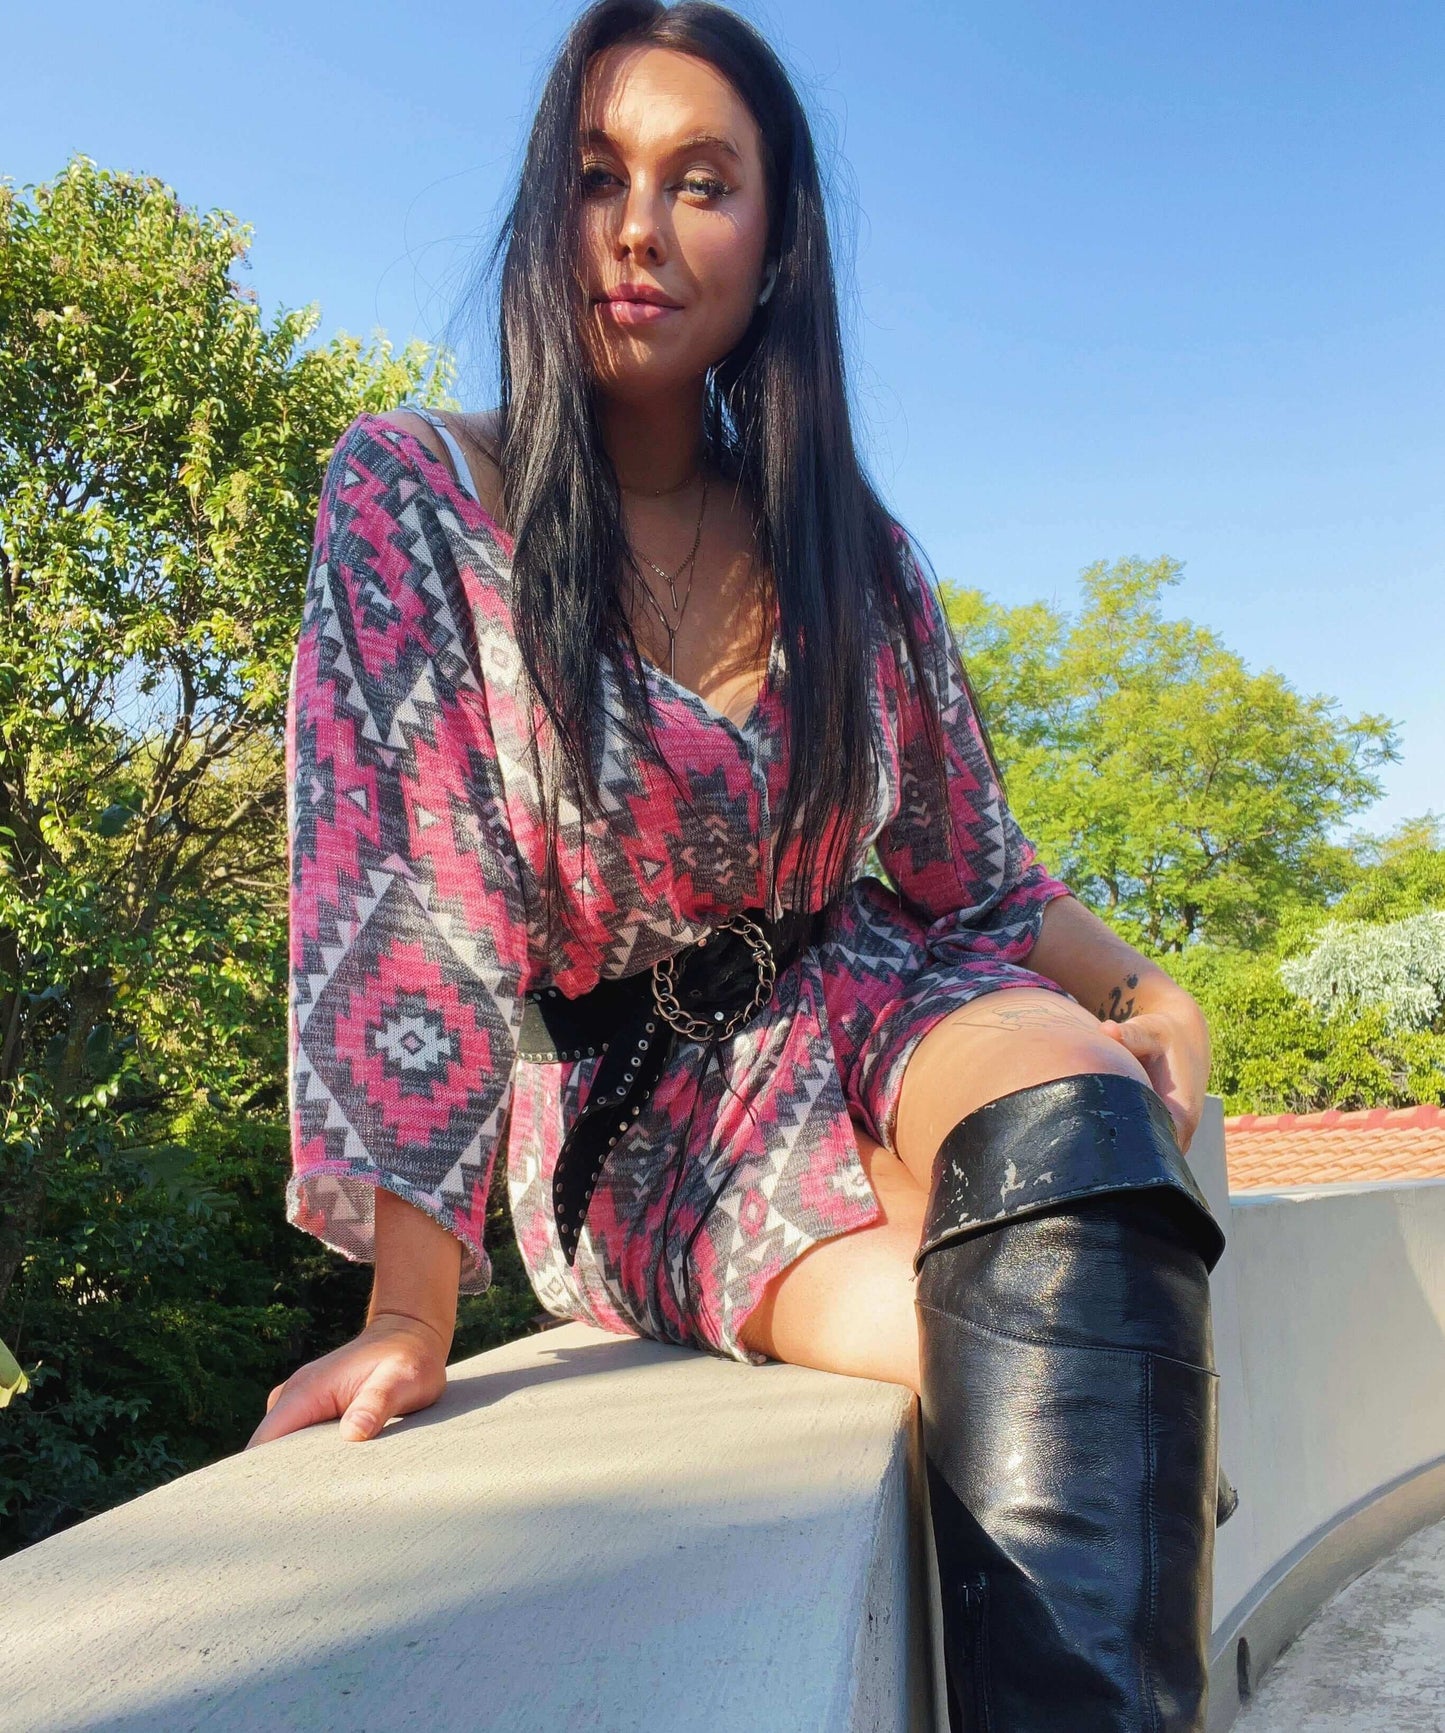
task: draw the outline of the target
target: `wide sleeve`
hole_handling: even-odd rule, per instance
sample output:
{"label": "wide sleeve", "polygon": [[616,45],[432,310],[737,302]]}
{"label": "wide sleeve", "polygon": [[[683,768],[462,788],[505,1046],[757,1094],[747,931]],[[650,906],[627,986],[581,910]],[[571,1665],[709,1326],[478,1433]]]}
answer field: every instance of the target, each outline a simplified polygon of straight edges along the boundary
{"label": "wide sleeve", "polygon": [[493,1167],[507,1128],[523,998],[531,986],[527,921],[469,590],[482,581],[457,528],[399,448],[356,420],[337,444],[325,475],[291,680],[286,735],[290,932],[288,1046],[292,1171],[286,1192],[287,1220],[352,1260],[374,1262],[374,1188],[383,1186],[436,1218],[464,1245],[459,1291],[480,1292],[491,1282],[483,1228]]}
{"label": "wide sleeve", "polygon": [[[934,586],[925,578],[910,541],[899,531],[909,605],[923,644],[922,678],[897,640],[889,661],[893,737],[896,743],[896,808],[873,842],[879,858],[908,909],[927,924],[927,942],[933,960],[984,958],[997,962],[1022,963],[1037,940],[1047,903],[1071,889],[1046,869],[1011,813],[989,757],[954,637]],[[923,715],[925,701],[938,706],[947,768],[947,800],[939,792]]]}

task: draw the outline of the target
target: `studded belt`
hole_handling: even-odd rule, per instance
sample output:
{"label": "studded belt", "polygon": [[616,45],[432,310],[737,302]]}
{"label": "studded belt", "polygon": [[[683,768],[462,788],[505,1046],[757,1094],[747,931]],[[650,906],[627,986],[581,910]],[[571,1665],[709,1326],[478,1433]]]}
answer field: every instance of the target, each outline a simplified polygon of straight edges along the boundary
{"label": "studded belt", "polygon": [[590,1200],[610,1151],[641,1112],[661,1079],[679,1038],[708,1044],[713,1050],[755,1017],[772,997],[777,974],[823,934],[832,910],[830,905],[811,913],[790,910],[774,921],[758,908],[743,909],[688,947],[635,975],[601,980],[591,991],[571,999],[552,986],[526,996],[519,1032],[518,1057],[535,1062],[573,1060],[602,1054],[584,1105],[562,1144],[553,1177],[554,1213],[566,1262],[572,1266]]}

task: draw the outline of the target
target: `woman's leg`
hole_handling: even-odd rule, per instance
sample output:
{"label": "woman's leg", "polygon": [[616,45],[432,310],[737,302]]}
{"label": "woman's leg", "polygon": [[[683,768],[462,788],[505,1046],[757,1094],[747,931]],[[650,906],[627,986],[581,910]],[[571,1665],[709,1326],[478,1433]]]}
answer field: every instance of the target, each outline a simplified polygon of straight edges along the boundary
{"label": "woman's leg", "polygon": [[1026,1086],[1084,1072],[1113,1072],[1147,1082],[1143,1066],[1130,1052],[1101,1034],[1098,1019],[1071,998],[1038,987],[1007,988],[984,994],[941,1018],[915,1046],[903,1074],[891,1146],[924,1190],[931,1191],[935,1157],[943,1138],[959,1120],[995,1098]]}
{"label": "woman's leg", "polygon": [[899,1156],[930,1188],[916,1264],[923,1434],[941,1584],[951,1727],[1002,1733],[1196,1733],[1203,1728],[1216,1477],[1216,1406],[1207,1275],[1221,1242],[1173,1138],[1172,1123],[1132,1057],[1090,1030],[1088,1013],[1056,995],[1021,988],[990,995],[943,1020],[919,1044],[907,1068],[895,1126]]}
{"label": "woman's leg", "polygon": [[918,1338],[912,1262],[920,1243],[926,1193],[902,1162],[855,1123],[859,1157],[883,1212],[877,1221],[819,1242],[787,1265],[767,1286],[737,1333],[742,1344],[780,1361],[848,1375],[901,1384],[917,1393],[919,1387]]}
{"label": "woman's leg", "polygon": [[919,1247],[934,1152],[948,1126],[994,1093],[1079,1066],[1091,1049],[1056,1058],[1071,1031],[1094,1029],[1091,1039],[1103,1059],[1142,1076],[1133,1055],[1099,1040],[1096,1020],[1074,1001],[1040,989],[1012,989],[986,995],[942,1019],[915,1048],[906,1069],[898,1115],[898,1153],[883,1146],[854,1121],[860,1160],[884,1213],[874,1224],[820,1241],[776,1275],[738,1330],[738,1340],[778,1361],[905,1385],[918,1392],[919,1376],[913,1261]]}

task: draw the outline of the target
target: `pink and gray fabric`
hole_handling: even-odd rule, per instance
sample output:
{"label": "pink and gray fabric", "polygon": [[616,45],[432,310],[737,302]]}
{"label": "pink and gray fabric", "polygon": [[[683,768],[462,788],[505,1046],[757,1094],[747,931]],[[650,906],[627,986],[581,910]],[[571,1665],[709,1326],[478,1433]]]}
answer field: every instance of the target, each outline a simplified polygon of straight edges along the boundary
{"label": "pink and gray fabric", "polygon": [[[918,692],[901,651],[883,648],[868,697],[882,772],[880,800],[855,858],[872,843],[901,896],[875,876],[856,876],[827,935],[779,975],[772,1002],[732,1038],[698,1092],[700,1046],[683,1041],[644,1111],[611,1151],[572,1267],[563,1258],[551,1212],[551,1169],[602,1058],[529,1063],[516,1040],[526,996],[553,986],[573,997],[604,978],[645,970],[745,906],[764,906],[786,773],[780,637],[757,706],[740,726],[652,665],[646,671],[668,769],[622,742],[608,713],[601,752],[607,819],[586,833],[565,807],[560,859],[569,915],[550,952],[533,921],[543,864],[540,803],[527,744],[535,719],[510,621],[509,539],[462,482],[411,433],[362,413],[338,441],[324,479],[287,716],[291,880],[289,1051],[293,1170],[286,1194],[288,1220],[353,1260],[373,1258],[374,1188],[381,1184],[429,1213],[463,1243],[462,1292],[489,1285],[484,1213],[495,1159],[503,1153],[514,1232],[538,1300],[550,1313],[760,1364],[737,1334],[770,1278],[813,1245],[882,1215],[858,1154],[853,1119],[891,1148],[901,1079],[915,1043],[944,1015],[982,994],[1016,986],[1063,990],[1024,965],[1049,901],[1069,888],[1045,869],[1009,812],[987,760],[941,604],[912,557],[913,597],[931,650],[924,675],[941,700],[950,764],[950,811],[936,809]],[[783,905],[813,910],[824,899],[783,859]],[[684,1271],[681,1251],[706,1212]]]}

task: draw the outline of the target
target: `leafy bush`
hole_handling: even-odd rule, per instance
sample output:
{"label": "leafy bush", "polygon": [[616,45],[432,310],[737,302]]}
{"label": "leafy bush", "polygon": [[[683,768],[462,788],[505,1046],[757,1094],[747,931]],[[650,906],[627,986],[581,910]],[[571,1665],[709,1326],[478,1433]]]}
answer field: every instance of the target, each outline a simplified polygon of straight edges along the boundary
{"label": "leafy bush", "polygon": [[1212,1053],[1210,1088],[1223,1098],[1226,1113],[1311,1112],[1333,1107],[1348,1110],[1445,1101],[1445,1034],[1393,1028],[1383,1007],[1361,1007],[1346,1017],[1329,1016],[1289,990],[1281,978],[1279,957],[1214,946],[1199,946],[1167,960],[1169,972],[1197,998],[1210,1024]]}
{"label": "leafy bush", "polygon": [[[371,1268],[344,1260],[283,1219],[289,1136],[281,1113],[222,1115],[205,1107],[175,1120],[172,1139],[145,1152],[87,1151],[70,1159],[52,1182],[43,1233],[34,1241],[1,1332],[29,1373],[31,1388],[7,1407],[0,1428],[0,1556],[243,1447],[264,1413],[267,1393],[299,1365],[335,1347],[362,1327],[370,1289]],[[485,1294],[461,1297],[452,1358],[461,1358],[529,1333],[544,1324],[509,1227],[503,1168],[498,1162],[488,1205],[488,1238],[494,1257],[494,1281]]]}
{"label": "leafy bush", "polygon": [[[1441,1017],[1442,934],[1445,924],[1445,853],[1439,821],[1430,817],[1405,823],[1387,837],[1360,836],[1353,844],[1355,867],[1349,888],[1326,910],[1297,907],[1277,924],[1273,945],[1254,951],[1206,943],[1164,960],[1172,975],[1195,994],[1211,1023],[1213,1057],[1211,1087],[1223,1096],[1227,1112],[1297,1112],[1445,1102],[1445,1018]],[[1413,972],[1435,984],[1420,991]]]}
{"label": "leafy bush", "polygon": [[1327,1015],[1373,1007],[1383,1010],[1388,1030],[1426,1030],[1438,1024],[1445,1006],[1445,911],[1430,911],[1385,924],[1331,920],[1320,930],[1313,948],[1305,956],[1283,960],[1279,967],[1284,985]]}

